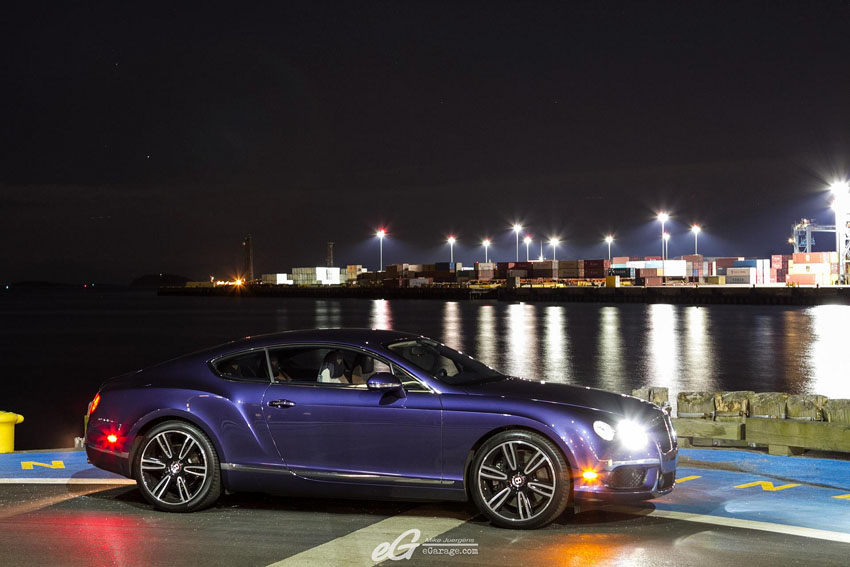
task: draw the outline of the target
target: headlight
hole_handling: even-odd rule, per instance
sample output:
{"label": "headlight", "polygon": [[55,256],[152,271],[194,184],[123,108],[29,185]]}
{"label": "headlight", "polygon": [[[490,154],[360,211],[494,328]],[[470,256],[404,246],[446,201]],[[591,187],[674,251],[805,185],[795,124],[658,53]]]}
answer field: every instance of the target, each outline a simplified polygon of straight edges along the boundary
{"label": "headlight", "polygon": [[607,441],[612,441],[614,438],[616,433],[614,428],[606,422],[602,421],[595,421],[593,425],[594,431],[603,439]]}
{"label": "headlight", "polygon": [[648,442],[648,438],[645,429],[637,423],[629,420],[623,420],[618,424],[616,432],[617,437],[621,444],[630,449],[635,450],[644,448]]}

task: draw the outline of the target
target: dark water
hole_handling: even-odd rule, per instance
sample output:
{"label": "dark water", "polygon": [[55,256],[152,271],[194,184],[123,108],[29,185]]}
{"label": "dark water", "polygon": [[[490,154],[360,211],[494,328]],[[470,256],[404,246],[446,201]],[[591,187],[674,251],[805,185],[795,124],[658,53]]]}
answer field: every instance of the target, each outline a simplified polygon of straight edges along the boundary
{"label": "dark water", "polygon": [[0,295],[0,385],[0,409],[24,414],[26,421],[16,428],[16,449],[71,446],[75,436],[82,436],[83,414],[102,379],[245,335],[300,328],[349,326],[391,328],[425,334],[473,355],[510,374],[626,392],[643,385],[668,386],[674,396],[680,390],[748,390],[822,394],[832,397],[850,397],[850,342],[843,335],[850,320],[850,305],[825,307],[622,305],[415,301],[325,300],[260,298],[196,298],[162,297],[140,292],[8,293]]}

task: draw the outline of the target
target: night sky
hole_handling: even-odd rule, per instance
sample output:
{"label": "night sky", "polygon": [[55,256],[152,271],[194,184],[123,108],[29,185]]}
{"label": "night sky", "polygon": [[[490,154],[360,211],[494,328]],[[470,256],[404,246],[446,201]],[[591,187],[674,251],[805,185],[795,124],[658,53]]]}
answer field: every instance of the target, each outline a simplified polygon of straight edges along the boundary
{"label": "night sky", "polygon": [[[456,260],[483,260],[482,237],[492,237],[491,258],[514,258],[513,221],[522,221],[534,237],[560,235],[559,258],[605,257],[604,234],[615,233],[614,255],[659,254],[657,210],[670,210],[670,256],[692,252],[691,222],[704,224],[700,250],[713,255],[789,253],[790,224],[805,215],[832,224],[825,184],[850,172],[850,2],[844,1],[695,2],[321,2],[231,3],[216,8],[210,3],[19,3],[3,12],[0,165],[0,281],[127,282],[144,273],[169,272],[197,279],[234,274],[240,262],[242,236],[254,234],[257,273],[287,271],[295,265],[324,265],[326,240],[336,241],[336,264],[378,265],[375,229],[385,225],[384,263],[448,261],[447,234],[457,234]],[[822,249],[835,243],[831,235],[821,235]]]}

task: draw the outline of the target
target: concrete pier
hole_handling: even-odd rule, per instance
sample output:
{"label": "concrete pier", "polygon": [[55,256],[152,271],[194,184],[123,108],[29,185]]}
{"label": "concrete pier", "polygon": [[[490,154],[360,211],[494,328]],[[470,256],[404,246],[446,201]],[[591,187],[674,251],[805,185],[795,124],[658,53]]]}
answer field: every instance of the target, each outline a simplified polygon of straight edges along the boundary
{"label": "concrete pier", "polygon": [[497,300],[501,301],[552,302],[627,303],[653,303],[699,305],[720,304],[749,305],[790,305],[803,306],[829,304],[850,304],[850,287],[822,287],[818,288],[710,286],[632,287],[611,288],[582,286],[556,287],[531,287],[479,289],[456,286],[436,286],[416,288],[398,288],[343,286],[316,286],[312,287],[251,285],[247,286],[227,286],[203,288],[160,287],[157,294],[165,296],[211,297],[292,297],[334,299],[352,298],[373,299]]}

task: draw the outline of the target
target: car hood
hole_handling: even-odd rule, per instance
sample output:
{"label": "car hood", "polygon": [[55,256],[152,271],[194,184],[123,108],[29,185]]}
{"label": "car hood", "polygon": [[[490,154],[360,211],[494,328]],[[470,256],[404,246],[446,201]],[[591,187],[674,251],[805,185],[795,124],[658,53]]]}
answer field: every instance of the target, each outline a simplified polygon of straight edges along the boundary
{"label": "car hood", "polygon": [[659,408],[655,405],[634,397],[592,388],[510,377],[504,380],[466,385],[463,389],[469,394],[532,400],[562,404],[604,411],[630,418],[651,418],[657,416]]}

